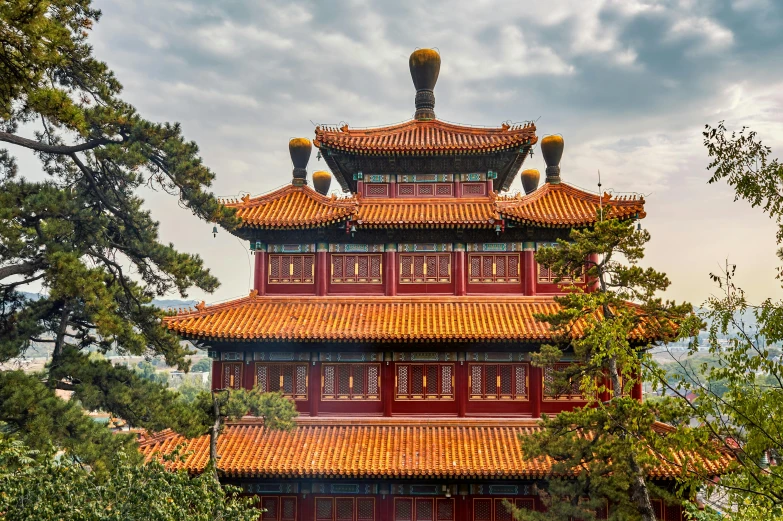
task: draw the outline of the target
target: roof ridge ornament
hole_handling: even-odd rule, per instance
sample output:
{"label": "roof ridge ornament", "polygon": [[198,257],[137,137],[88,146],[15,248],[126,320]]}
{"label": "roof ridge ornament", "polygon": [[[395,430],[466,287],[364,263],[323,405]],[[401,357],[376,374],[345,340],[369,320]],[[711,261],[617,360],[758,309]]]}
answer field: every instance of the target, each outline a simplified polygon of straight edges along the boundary
{"label": "roof ridge ornament", "polygon": [[542,155],[547,166],[546,171],[546,183],[557,184],[561,183],[560,170],[560,162],[564,148],[564,141],[562,135],[548,135],[541,140],[541,149]]}
{"label": "roof ridge ornament", "polygon": [[438,78],[441,62],[440,54],[435,49],[417,49],[410,55],[409,62],[410,73],[416,90],[415,104],[416,108],[414,119],[419,120],[431,120],[436,119],[434,109],[435,103],[434,88]]}
{"label": "roof ridge ornament", "polygon": [[307,172],[306,167],[310,157],[312,149],[312,144],[310,140],[306,138],[294,138],[289,141],[289,151],[293,165],[293,176],[292,185],[300,187],[307,185]]}

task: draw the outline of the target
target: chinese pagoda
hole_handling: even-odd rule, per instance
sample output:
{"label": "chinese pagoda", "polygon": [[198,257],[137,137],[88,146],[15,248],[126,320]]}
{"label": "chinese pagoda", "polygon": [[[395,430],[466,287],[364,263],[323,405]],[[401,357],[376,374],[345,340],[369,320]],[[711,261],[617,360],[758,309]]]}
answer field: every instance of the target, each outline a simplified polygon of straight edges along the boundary
{"label": "chinese pagoda", "polygon": [[[265,195],[224,202],[235,210],[242,224],[232,232],[250,245],[255,257],[254,286],[247,297],[170,316],[167,327],[211,352],[214,389],[259,387],[265,391],[280,391],[295,401],[300,415],[292,432],[266,430],[261,421],[248,419],[225,427],[218,444],[220,478],[260,497],[264,521],[511,521],[504,498],[523,508],[542,509],[533,487],[548,474],[548,463],[523,459],[519,438],[534,431],[541,413],[555,413],[585,404],[577,385],[564,395],[553,390],[553,374],[570,361],[542,369],[531,365],[529,355],[552,337],[549,327],[533,317],[557,309],[553,297],[562,291],[549,271],[536,265],[535,249],[567,236],[573,227],[590,227],[604,205],[619,219],[645,218],[643,198],[591,194],[562,182],[559,162],[565,144],[559,136],[543,137],[540,149],[548,168],[542,185],[537,170],[520,172],[525,195],[505,195],[539,139],[533,122],[489,128],[450,124],[436,118],[434,89],[440,68],[440,55],[426,48],[411,54],[409,65],[415,88],[415,116],[405,123],[376,128],[316,127],[314,141],[301,138],[289,142],[294,169],[291,184]],[[204,437],[187,441],[190,454],[182,466],[198,473],[207,464],[209,440]],[[143,438],[141,445],[146,454],[169,450],[185,440],[169,432]],[[306,169],[313,143],[331,172],[313,172],[311,188]],[[680,507],[654,502],[662,520],[681,520]],[[654,479],[673,480],[680,469],[662,463]],[[346,196],[328,195],[333,177]],[[590,291],[589,279],[573,281]],[[641,400],[641,385],[632,394]]]}

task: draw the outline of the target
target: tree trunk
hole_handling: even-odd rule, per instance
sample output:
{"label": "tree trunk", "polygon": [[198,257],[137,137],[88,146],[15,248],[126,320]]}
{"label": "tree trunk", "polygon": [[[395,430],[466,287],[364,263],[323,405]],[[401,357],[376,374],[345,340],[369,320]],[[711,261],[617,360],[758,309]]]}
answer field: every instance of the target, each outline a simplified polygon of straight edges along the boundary
{"label": "tree trunk", "polygon": [[218,400],[218,396],[213,390],[212,394],[213,406],[213,426],[209,429],[210,439],[210,462],[215,480],[218,480],[218,457],[219,459],[217,448],[218,437],[221,429],[221,425],[220,408]]}

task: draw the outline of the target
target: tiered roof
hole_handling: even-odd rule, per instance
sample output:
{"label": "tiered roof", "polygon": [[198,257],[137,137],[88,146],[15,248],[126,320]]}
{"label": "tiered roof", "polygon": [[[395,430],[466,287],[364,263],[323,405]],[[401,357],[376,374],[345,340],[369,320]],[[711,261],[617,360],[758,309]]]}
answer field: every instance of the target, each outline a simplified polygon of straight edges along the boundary
{"label": "tiered roof", "polygon": [[[299,418],[293,432],[268,430],[258,423],[233,424],[226,427],[218,439],[218,470],[224,476],[238,478],[441,478],[536,479],[547,477],[553,462],[548,458],[527,459],[523,455],[520,438],[540,431],[539,421],[531,419],[494,421],[490,420],[403,418]],[[192,473],[203,472],[209,457],[209,436],[188,440],[168,430],[162,435],[141,439],[141,451],[150,459],[159,453],[168,453],[184,443],[185,461],[167,463],[172,468],[183,468]],[[696,454],[677,453],[669,460],[660,459],[658,464],[650,473],[650,478],[673,479],[681,475],[684,465],[696,465],[715,475],[725,472],[732,460],[729,454],[722,452],[716,460],[708,460]]]}
{"label": "tiered roof", "polygon": [[422,155],[487,153],[533,145],[537,141],[535,124],[531,123],[511,126],[507,124],[496,128],[459,125],[438,120],[417,120],[413,119],[400,124],[366,129],[353,129],[345,125],[339,128],[324,126],[316,127],[315,145],[320,148],[329,148],[357,154],[378,155]]}
{"label": "tiered roof", "polygon": [[[402,342],[527,341],[542,342],[554,338],[550,326],[535,319],[534,314],[552,314],[560,308],[553,297],[505,296],[488,297],[424,296],[403,297],[311,296],[257,296],[254,291],[247,297],[222,304],[207,307],[199,305],[197,310],[166,317],[165,324],[171,330],[188,338],[236,341],[359,342]],[[639,328],[630,335],[633,340],[652,340],[657,338],[654,330]],[[571,333],[581,335],[583,323],[577,323]]]}
{"label": "tiered roof", "polygon": [[476,198],[368,198],[355,195],[343,198],[326,197],[305,186],[298,187],[290,185],[263,196],[228,202],[226,206],[236,209],[243,226],[270,229],[314,228],[326,226],[342,220],[355,221],[358,227],[387,228],[454,228],[491,227],[502,218],[533,226],[552,227],[588,226],[596,222],[599,208],[611,206],[612,210],[605,215],[623,218],[645,217],[644,198],[640,196],[614,197],[608,194],[600,196],[563,183],[546,183],[529,195],[510,197],[497,197],[493,194]]}

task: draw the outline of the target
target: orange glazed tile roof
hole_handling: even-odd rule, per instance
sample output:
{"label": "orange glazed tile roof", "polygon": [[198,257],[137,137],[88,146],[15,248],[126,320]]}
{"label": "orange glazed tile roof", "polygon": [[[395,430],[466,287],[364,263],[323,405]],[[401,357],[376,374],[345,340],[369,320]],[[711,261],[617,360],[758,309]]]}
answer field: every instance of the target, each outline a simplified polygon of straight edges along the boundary
{"label": "orange glazed tile roof", "polygon": [[393,227],[490,227],[500,218],[493,199],[488,197],[456,199],[458,198],[378,199],[359,198],[358,212],[355,218],[359,226],[384,228]]}
{"label": "orange glazed tile roof", "polygon": [[247,196],[241,200],[224,203],[226,207],[235,208],[243,226],[278,229],[322,226],[348,218],[355,212],[356,201],[353,197],[345,198],[327,197],[306,186],[297,187],[290,184],[282,188],[256,198],[251,198]]}
{"label": "orange glazed tile roof", "polygon": [[531,194],[520,197],[497,198],[498,210],[503,217],[527,224],[560,227],[592,224],[596,221],[598,209],[602,206],[611,205],[611,217],[625,219],[638,215],[639,219],[645,217],[643,197],[627,196],[615,198],[605,193],[602,197],[563,183],[556,184],[546,183]]}
{"label": "orange glazed tile roof", "polygon": [[[178,314],[164,318],[164,322],[170,330],[187,337],[219,340],[316,341],[354,342],[365,341],[544,341],[552,338],[550,326],[533,318],[536,313],[548,314],[560,309],[552,297],[503,296],[483,297],[427,296],[405,297],[308,296],[257,296],[252,293],[249,297]],[[640,327],[631,337],[639,341],[647,337]],[[574,334],[579,335],[582,330],[579,323],[574,326]]]}
{"label": "orange glazed tile roof", "polygon": [[612,205],[612,215],[620,218],[645,217],[644,198],[599,196],[562,183],[544,185],[530,195],[511,197],[447,198],[386,198],[380,199],[355,196],[344,198],[326,197],[307,187],[295,187],[290,185],[259,197],[231,201],[223,204],[235,209],[244,226],[271,229],[283,229],[319,227],[347,219],[357,222],[358,226],[381,228],[456,228],[489,227],[502,218],[517,221],[528,225],[553,227],[582,226],[594,223],[599,206]]}
{"label": "orange glazed tile roof", "polygon": [[531,145],[537,142],[535,125],[531,123],[495,128],[487,128],[458,125],[438,120],[411,120],[397,125],[365,129],[351,129],[346,125],[340,128],[318,126],[315,131],[316,135],[314,143],[319,148],[331,148],[359,154],[423,154],[485,153]]}
{"label": "orange glazed tile roof", "polygon": [[[435,420],[424,418],[384,418],[391,421],[364,421],[360,419],[344,422],[319,418],[302,418],[291,432],[268,430],[255,422],[227,425],[218,439],[219,469],[222,475],[235,478],[260,477],[291,478],[446,478],[534,479],[547,477],[552,461],[547,458],[525,459],[519,438],[540,430],[535,420]],[[182,453],[187,455],[185,461],[167,464],[172,469],[183,468],[192,473],[198,473],[206,467],[209,453],[209,436],[188,440],[168,430],[168,436],[158,436],[140,441],[140,450],[149,460],[157,453],[168,453],[181,444],[185,445]],[[670,479],[679,476],[683,465],[696,455],[677,454],[669,461],[662,461],[650,474],[651,478]],[[724,452],[717,460],[701,460],[705,468],[716,475],[721,474],[731,462],[730,456]]]}

